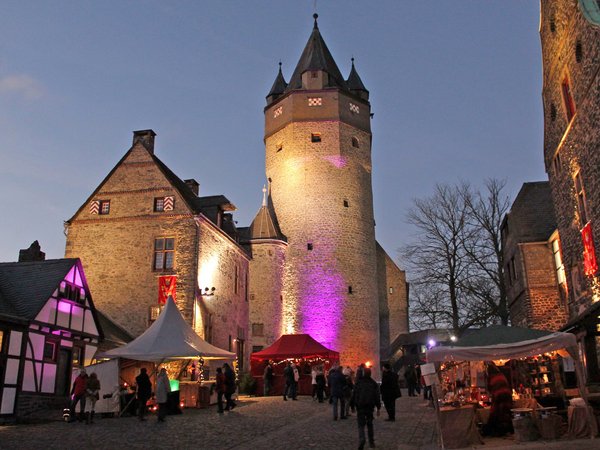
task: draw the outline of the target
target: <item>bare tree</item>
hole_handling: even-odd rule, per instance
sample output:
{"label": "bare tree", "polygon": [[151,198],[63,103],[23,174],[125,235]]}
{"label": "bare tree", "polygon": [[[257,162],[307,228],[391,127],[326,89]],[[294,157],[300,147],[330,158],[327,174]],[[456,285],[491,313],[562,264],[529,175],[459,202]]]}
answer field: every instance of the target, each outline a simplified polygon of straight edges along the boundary
{"label": "bare tree", "polygon": [[414,200],[414,206],[408,211],[407,220],[420,232],[414,242],[400,249],[408,270],[412,274],[413,298],[411,304],[412,324],[421,328],[430,326],[434,328],[441,326],[452,328],[457,335],[472,325],[484,325],[498,318],[505,325],[508,321],[506,295],[502,270],[503,266],[500,233],[501,220],[508,209],[508,198],[503,195],[504,182],[487,180],[484,193],[474,190],[466,183],[455,185],[437,185],[433,195],[428,198]]}

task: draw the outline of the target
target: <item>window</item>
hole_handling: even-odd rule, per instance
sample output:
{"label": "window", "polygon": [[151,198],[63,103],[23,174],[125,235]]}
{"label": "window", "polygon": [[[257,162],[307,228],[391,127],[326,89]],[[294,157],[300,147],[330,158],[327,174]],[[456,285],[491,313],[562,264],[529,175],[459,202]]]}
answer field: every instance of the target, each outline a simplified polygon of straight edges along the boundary
{"label": "window", "polygon": [[359,146],[359,142],[357,138],[356,137],[352,137],[352,147],[357,148],[361,147]]}
{"label": "window", "polygon": [[343,202],[343,206],[347,208],[349,207],[349,203],[348,200],[344,200]]}
{"label": "window", "polygon": [[228,351],[232,352],[232,337],[230,334],[228,337]]}
{"label": "window", "polygon": [[154,199],[154,211],[157,212],[164,212],[164,202],[165,198],[163,197],[158,197]]}
{"label": "window", "polygon": [[313,249],[313,245],[312,243],[308,243],[307,245],[307,249],[308,251],[312,251]]}
{"label": "window", "polygon": [[311,142],[313,143],[317,143],[321,142],[321,134],[319,133],[312,133],[311,136]]}
{"label": "window", "polygon": [[556,30],[556,25],[555,16],[553,12],[550,18],[550,30],[553,34]]}
{"label": "window", "polygon": [[159,238],[154,240],[154,261],[153,266],[154,270],[168,270],[173,269],[174,264],[174,238]]}
{"label": "window", "polygon": [[283,146],[282,144],[278,144],[276,148],[276,152],[279,152],[283,150]]}
{"label": "window", "polygon": [[560,248],[560,244],[558,239],[552,241],[552,248],[557,275],[558,285],[562,284],[566,282],[566,276],[564,266],[562,260]]}
{"label": "window", "polygon": [[318,78],[318,71],[311,71],[311,77],[314,78]]}
{"label": "window", "polygon": [[253,323],[252,326],[252,332],[253,336],[264,336],[264,324],[262,323]]}
{"label": "window", "polygon": [[394,289],[393,287],[389,287],[389,294],[393,294],[394,290]]}
{"label": "window", "polygon": [[567,116],[567,120],[570,122],[576,112],[575,105],[572,95],[572,91],[568,76],[565,76],[562,82],[562,93],[565,110]]}
{"label": "window", "polygon": [[46,341],[44,345],[43,359],[46,360],[54,361],[56,356],[56,342],[50,341]]}
{"label": "window", "polygon": [[79,347],[74,346],[72,352],[72,365],[75,366],[82,366],[83,364],[82,357],[81,359],[82,353],[82,349]]}
{"label": "window", "polygon": [[70,300],[81,304],[85,303],[85,289],[80,288],[65,281],[62,281],[59,286],[59,292],[61,298]]}
{"label": "window", "polygon": [[556,153],[556,154],[553,160],[553,165],[555,174],[559,174],[561,171],[562,167],[560,153]]}
{"label": "window", "polygon": [[99,214],[102,215],[106,215],[110,213],[110,200],[100,200],[99,203]]}
{"label": "window", "polygon": [[576,43],[575,54],[577,63],[581,63],[583,55],[582,50],[582,45],[581,41],[578,40]]}
{"label": "window", "polygon": [[161,311],[161,307],[157,305],[153,306],[150,306],[149,311],[149,322],[151,323],[158,319],[159,316]]}
{"label": "window", "polygon": [[556,120],[557,110],[556,112],[556,107],[553,102],[550,107],[550,115],[551,121],[555,121]]}
{"label": "window", "polygon": [[353,294],[353,290],[352,286],[348,286],[348,294]]}
{"label": "window", "polygon": [[206,320],[204,326],[204,340],[211,344],[212,340],[212,330],[213,314],[207,314],[205,318]]}
{"label": "window", "polygon": [[239,266],[236,265],[235,267],[234,276],[234,292],[236,295],[239,291]]}
{"label": "window", "polygon": [[586,225],[588,221],[587,205],[586,196],[583,184],[581,177],[581,172],[577,172],[575,176],[575,186],[577,201],[577,205],[580,221],[580,226],[582,227]]}

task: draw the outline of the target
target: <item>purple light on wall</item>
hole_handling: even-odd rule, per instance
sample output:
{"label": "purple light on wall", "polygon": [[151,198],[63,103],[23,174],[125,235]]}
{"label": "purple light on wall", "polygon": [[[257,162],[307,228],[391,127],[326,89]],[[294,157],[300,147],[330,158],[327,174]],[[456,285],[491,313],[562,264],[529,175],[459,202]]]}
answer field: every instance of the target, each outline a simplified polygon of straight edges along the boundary
{"label": "purple light on wall", "polygon": [[329,155],[331,156],[326,156],[323,158],[331,164],[338,168],[341,168],[346,166],[347,162],[347,158],[343,156],[339,155]]}
{"label": "purple light on wall", "polygon": [[301,331],[308,334],[322,344],[331,349],[336,350],[339,346],[339,330],[342,324],[345,295],[345,284],[343,278],[338,274],[324,271],[321,267],[312,267],[306,275],[306,287],[302,294],[298,312],[300,316],[300,327]]}
{"label": "purple light on wall", "polygon": [[58,310],[63,313],[70,314],[71,310],[71,306],[70,304],[65,302],[59,301],[58,304]]}

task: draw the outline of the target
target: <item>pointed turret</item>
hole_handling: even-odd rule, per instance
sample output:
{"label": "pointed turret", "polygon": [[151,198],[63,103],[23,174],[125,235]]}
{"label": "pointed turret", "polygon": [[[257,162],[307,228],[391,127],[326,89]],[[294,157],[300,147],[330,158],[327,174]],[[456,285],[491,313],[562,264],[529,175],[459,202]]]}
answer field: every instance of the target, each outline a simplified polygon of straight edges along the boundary
{"label": "pointed turret", "polygon": [[269,207],[266,194],[267,190],[266,187],[263,187],[263,200],[262,205],[249,228],[249,239],[253,240],[260,239],[274,239],[284,241],[286,240],[284,236],[281,232],[274,212]]}
{"label": "pointed turret", "polygon": [[267,99],[267,104],[271,103],[284,93],[288,85],[284,78],[282,71],[282,64],[283,63],[279,62],[279,69],[278,74],[274,82],[270,91],[266,97]]}
{"label": "pointed turret", "polygon": [[346,81],[347,86],[350,91],[362,98],[368,100],[369,96],[369,92],[364,85],[362,81],[355,68],[354,61],[354,57],[350,60],[352,61],[351,70],[348,78]]}
{"label": "pointed turret", "polygon": [[346,83],[339,69],[325,43],[320,33],[317,22],[318,15],[314,13],[314,25],[313,30],[287,87],[286,92],[293,90],[306,89],[320,89],[328,87],[337,87],[346,89]]}

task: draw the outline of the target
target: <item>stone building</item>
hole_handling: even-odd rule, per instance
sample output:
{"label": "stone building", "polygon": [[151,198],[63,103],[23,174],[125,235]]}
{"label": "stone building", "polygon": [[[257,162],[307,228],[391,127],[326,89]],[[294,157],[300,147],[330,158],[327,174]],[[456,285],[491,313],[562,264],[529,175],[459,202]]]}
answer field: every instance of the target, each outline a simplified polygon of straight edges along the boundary
{"label": "stone building", "polygon": [[565,329],[575,332],[585,353],[589,381],[600,381],[597,352],[597,334],[600,293],[598,284],[597,245],[600,240],[600,130],[599,126],[600,108],[600,6],[594,0],[541,0],[540,36],[542,48],[543,71],[544,139],[544,160],[550,183],[565,268],[570,320]]}
{"label": "stone building", "polygon": [[203,338],[214,345],[237,353],[242,366],[249,356],[245,343],[248,320],[247,280],[249,255],[237,242],[238,234],[230,212],[236,209],[224,196],[198,197],[198,182],[193,179],[182,181],[154,153],[155,133],[151,130],[134,131],[133,145],[74,215],[66,223],[67,239],[65,256],[81,258],[98,309],[135,336],[141,334],[158,315],[160,306],[169,294],[173,296],[183,316]]}
{"label": "stone building", "polygon": [[507,289],[507,298],[512,325],[537,329],[558,331],[568,321],[566,282],[565,272],[561,257],[560,245],[552,203],[549,182],[536,182],[524,183],[509,211],[504,218],[501,229],[505,282]]}
{"label": "stone building", "polygon": [[267,195],[246,237],[252,256],[249,287],[251,300],[252,342],[255,349],[268,344],[282,334],[306,333],[327,347],[340,352],[342,364],[354,365],[368,361],[379,367],[380,354],[399,333],[408,331],[406,277],[376,242],[371,177],[371,119],[369,95],[352,62],[349,78],[344,78],[321,36],[315,15],[314,28],[289,82],[285,81],[281,68],[267,97],[265,116],[266,175],[269,183]]}

